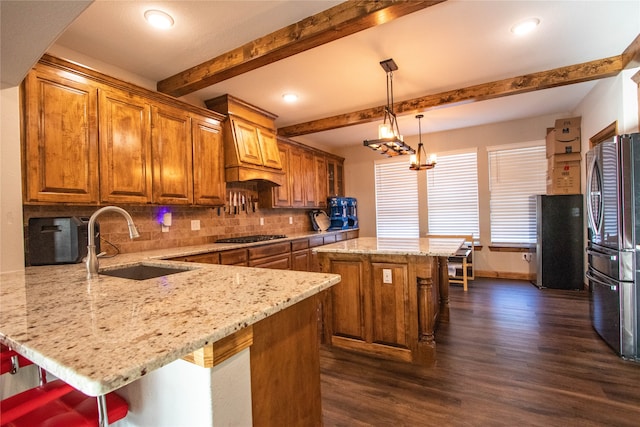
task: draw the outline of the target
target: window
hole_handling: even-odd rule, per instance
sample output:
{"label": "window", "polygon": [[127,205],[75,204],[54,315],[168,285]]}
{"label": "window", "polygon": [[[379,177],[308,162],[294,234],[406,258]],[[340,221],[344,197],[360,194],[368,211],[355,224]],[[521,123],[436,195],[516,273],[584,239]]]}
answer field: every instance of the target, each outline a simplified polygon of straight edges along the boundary
{"label": "window", "polygon": [[546,174],[547,166],[545,141],[534,141],[528,143],[491,147],[487,147],[489,159],[491,242],[495,244],[530,244],[536,242],[536,220],[535,195],[546,193]]}
{"label": "window", "polygon": [[417,173],[409,169],[409,160],[407,156],[401,161],[376,161],[375,166],[376,211],[377,237],[388,237],[415,238],[419,237],[419,214]]}
{"label": "window", "polygon": [[430,234],[441,234],[448,235],[473,234],[474,239],[479,239],[478,177],[477,170],[477,149],[470,152],[463,152],[438,154],[438,161],[435,168],[427,171],[428,230]]}

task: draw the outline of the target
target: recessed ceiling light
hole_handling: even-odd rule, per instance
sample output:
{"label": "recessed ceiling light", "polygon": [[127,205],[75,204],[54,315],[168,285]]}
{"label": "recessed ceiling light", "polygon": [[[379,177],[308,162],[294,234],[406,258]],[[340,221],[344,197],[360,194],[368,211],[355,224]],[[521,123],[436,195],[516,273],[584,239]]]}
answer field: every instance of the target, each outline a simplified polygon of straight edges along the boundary
{"label": "recessed ceiling light", "polygon": [[293,103],[297,101],[299,96],[293,93],[286,93],[282,95],[283,100],[288,103]]}
{"label": "recessed ceiling light", "polygon": [[154,27],[160,29],[166,29],[170,28],[174,25],[174,21],[172,17],[168,14],[162,11],[156,10],[147,10],[144,15],[147,22]]}
{"label": "recessed ceiling light", "polygon": [[517,35],[524,35],[534,30],[540,23],[540,19],[536,18],[528,18],[528,19],[521,21],[516,24],[511,28],[511,32]]}

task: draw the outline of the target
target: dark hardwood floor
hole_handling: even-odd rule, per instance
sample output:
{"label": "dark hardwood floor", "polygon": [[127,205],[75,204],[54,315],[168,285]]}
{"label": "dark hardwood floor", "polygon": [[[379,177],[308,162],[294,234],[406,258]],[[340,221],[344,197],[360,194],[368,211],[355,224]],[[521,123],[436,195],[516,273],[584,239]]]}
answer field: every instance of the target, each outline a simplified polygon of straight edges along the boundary
{"label": "dark hardwood floor", "polygon": [[327,426],[640,426],[640,363],[621,360],[597,335],[590,325],[588,293],[584,291],[540,290],[528,282],[490,279],[475,279],[465,294],[460,287],[452,285],[450,290],[449,319],[441,322],[436,334],[437,359],[432,366],[419,366],[382,360],[324,346],[321,351],[323,422]]}

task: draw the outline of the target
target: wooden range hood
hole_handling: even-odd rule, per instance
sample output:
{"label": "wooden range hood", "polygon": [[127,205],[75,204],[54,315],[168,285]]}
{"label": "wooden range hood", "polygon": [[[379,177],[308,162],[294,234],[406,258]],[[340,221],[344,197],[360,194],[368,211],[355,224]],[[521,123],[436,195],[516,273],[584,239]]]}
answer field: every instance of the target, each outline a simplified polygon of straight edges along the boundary
{"label": "wooden range hood", "polygon": [[230,182],[239,182],[254,181],[273,186],[279,186],[285,184],[285,174],[282,168],[276,135],[275,120],[277,116],[230,95],[226,94],[212,99],[206,100],[205,103],[208,109],[227,115],[227,119],[223,122],[225,163],[225,181]]}

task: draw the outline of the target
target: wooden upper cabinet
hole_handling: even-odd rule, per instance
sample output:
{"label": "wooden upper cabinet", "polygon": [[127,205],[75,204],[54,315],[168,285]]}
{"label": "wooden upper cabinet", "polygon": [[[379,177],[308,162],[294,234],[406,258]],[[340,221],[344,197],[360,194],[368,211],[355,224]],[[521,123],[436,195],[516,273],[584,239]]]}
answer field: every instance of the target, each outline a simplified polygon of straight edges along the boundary
{"label": "wooden upper cabinet", "polygon": [[327,197],[340,196],[345,196],[343,183],[344,179],[343,175],[344,171],[344,167],[343,166],[344,162],[342,158],[327,157]]}
{"label": "wooden upper cabinet", "polygon": [[304,160],[304,151],[297,147],[291,147],[289,153],[290,157],[289,161],[290,161],[289,167],[291,175],[291,207],[305,207],[306,193],[305,195],[306,175]]}
{"label": "wooden upper cabinet", "polygon": [[261,152],[262,160],[264,166],[276,169],[283,169],[276,137],[274,133],[264,129],[256,128],[258,139]]}
{"label": "wooden upper cabinet", "polygon": [[237,155],[240,162],[249,163],[256,165],[263,165],[262,152],[258,138],[258,134],[255,126],[251,124],[235,118],[231,118],[232,125],[232,129],[235,135]]}
{"label": "wooden upper cabinet", "polygon": [[231,119],[233,132],[235,137],[238,161],[241,163],[248,163],[259,166],[263,166],[275,169],[282,169],[282,165],[278,148],[276,137],[274,133],[238,118],[232,117]]}
{"label": "wooden upper cabinet", "polygon": [[100,89],[99,94],[99,106],[100,190],[102,202],[117,203],[151,203],[152,187],[151,134],[150,118],[151,110],[149,101],[141,97]]}
{"label": "wooden upper cabinet", "polygon": [[342,186],[342,159],[319,150],[310,148],[291,140],[284,138],[278,138],[278,144],[280,156],[285,174],[285,181],[282,186],[273,188],[263,188],[260,192],[261,206],[269,208],[273,207],[312,208],[327,208],[327,199],[331,193],[329,192],[330,178],[332,188],[336,188],[336,172],[331,173],[331,179],[329,175],[330,171],[329,160],[334,171],[339,163],[339,185]]}
{"label": "wooden upper cabinet", "polygon": [[302,164],[304,175],[304,187],[305,207],[318,207],[316,191],[316,171],[315,156],[313,152],[309,151],[304,151],[302,158]]}
{"label": "wooden upper cabinet", "polygon": [[39,68],[27,76],[24,83],[25,99],[24,109],[25,133],[23,140],[24,166],[24,203],[54,202],[96,204],[99,202],[98,165],[97,88],[83,79],[73,80],[63,77],[55,71]]}
{"label": "wooden upper cabinet", "polygon": [[194,203],[198,205],[208,205],[217,206],[224,205],[225,201],[224,161],[223,156],[223,141],[219,123],[203,117],[193,116],[192,121],[193,155],[193,175]]}
{"label": "wooden upper cabinet", "polygon": [[[290,151],[288,147],[281,147],[279,149],[280,158],[283,172],[285,173],[285,184],[277,187],[273,188],[273,195],[272,193],[273,200],[272,202],[274,206],[283,207],[292,207],[291,194],[291,172]],[[264,196],[268,198],[268,195]]]}
{"label": "wooden upper cabinet", "polygon": [[[44,204],[57,203],[90,205],[120,203],[149,204],[194,204],[206,206],[220,206],[224,204],[224,158],[221,122],[225,117],[221,114],[188,104],[49,55],[44,55],[25,79],[22,87],[24,131],[22,137],[23,161],[23,196],[25,204]],[[259,154],[255,127],[251,127]]]}
{"label": "wooden upper cabinet", "polygon": [[189,115],[183,110],[159,104],[152,106],[152,127],[151,132],[153,164],[153,202],[161,204],[190,204],[193,199],[192,156],[191,128]]}
{"label": "wooden upper cabinet", "polygon": [[315,157],[315,165],[316,169],[315,173],[316,187],[316,206],[323,208],[327,207],[328,188],[327,175],[327,165],[325,156],[316,154]]}

